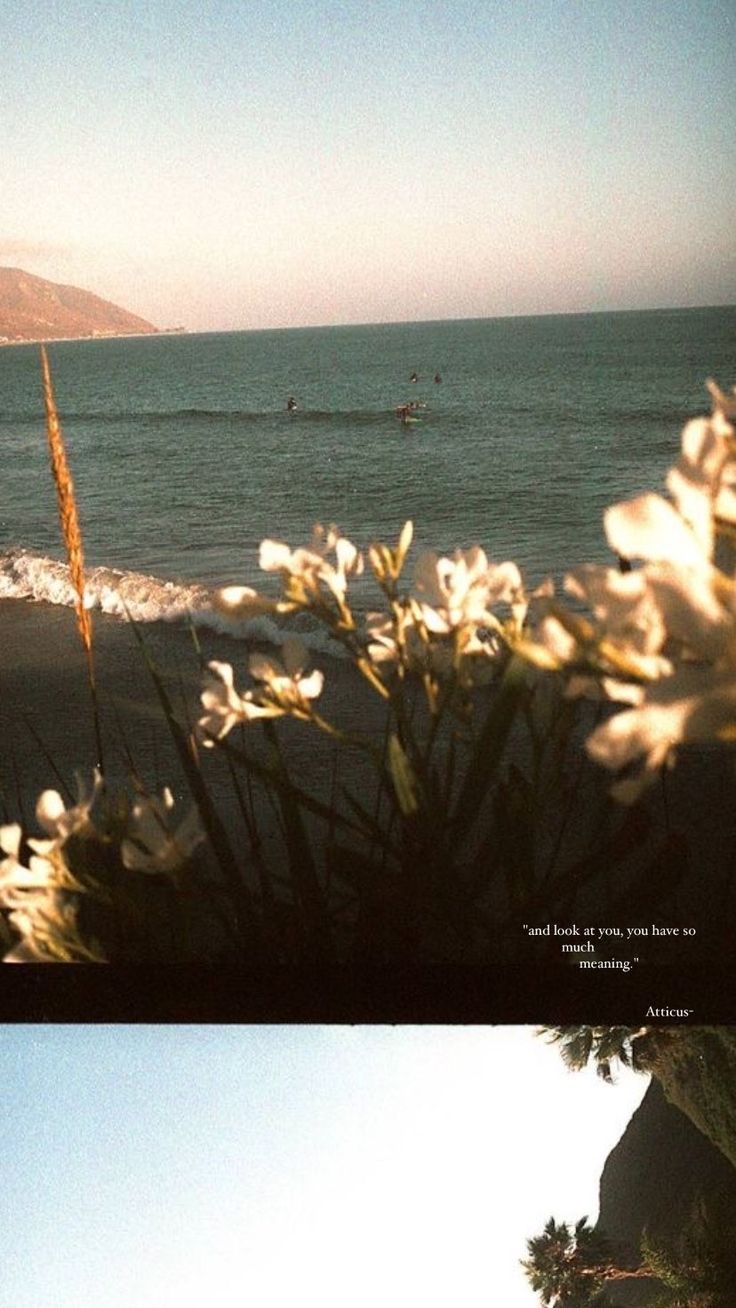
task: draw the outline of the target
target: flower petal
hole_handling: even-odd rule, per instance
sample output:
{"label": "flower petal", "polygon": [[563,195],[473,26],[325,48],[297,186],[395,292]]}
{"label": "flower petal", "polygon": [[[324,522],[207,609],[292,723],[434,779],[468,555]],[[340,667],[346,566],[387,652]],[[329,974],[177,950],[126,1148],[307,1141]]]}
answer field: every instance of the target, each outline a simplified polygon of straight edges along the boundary
{"label": "flower petal", "polygon": [[604,516],[605,531],[610,547],[623,558],[681,563],[687,565],[702,564],[704,555],[696,537],[672,506],[659,495],[645,494],[635,499],[609,507]]}
{"label": "flower petal", "polygon": [[0,826],[0,848],[6,854],[11,856],[16,859],[19,857],[20,846],[22,837],[22,829],[19,824],[15,823]]}
{"label": "flower petal", "polygon": [[45,831],[53,836],[56,832],[59,820],[66,812],[64,803],[59,793],[53,790],[46,790],[39,796],[36,806],[36,818]]}
{"label": "flower petal", "polygon": [[312,699],[318,697],[321,693],[324,683],[324,678],[323,673],[319,670],[315,668],[310,675],[299,680],[298,685],[299,692],[304,699]]}
{"label": "flower petal", "polygon": [[259,552],[259,567],[265,571],[275,571],[281,569],[289,569],[291,561],[291,551],[285,543],[278,541],[267,539],[261,542]]}

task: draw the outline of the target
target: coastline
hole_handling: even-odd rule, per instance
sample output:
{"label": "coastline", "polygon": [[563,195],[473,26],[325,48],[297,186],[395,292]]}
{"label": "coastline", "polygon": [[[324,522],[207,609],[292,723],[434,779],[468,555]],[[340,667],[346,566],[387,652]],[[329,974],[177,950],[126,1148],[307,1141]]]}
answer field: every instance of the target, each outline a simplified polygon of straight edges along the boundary
{"label": "coastline", "polygon": [[59,342],[67,343],[77,341],[97,341],[135,339],[141,337],[182,335],[189,335],[189,330],[185,328],[159,329],[157,328],[149,331],[96,333],[89,335],[67,336],[49,336],[18,339],[4,339],[0,336],[0,348],[29,345],[53,344]]}

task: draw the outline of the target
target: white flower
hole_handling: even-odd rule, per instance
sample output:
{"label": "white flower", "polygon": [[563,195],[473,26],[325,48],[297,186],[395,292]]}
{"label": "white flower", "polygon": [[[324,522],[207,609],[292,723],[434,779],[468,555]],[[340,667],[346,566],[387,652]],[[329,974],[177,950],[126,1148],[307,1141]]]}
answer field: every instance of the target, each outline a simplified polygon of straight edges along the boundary
{"label": "white flower", "polygon": [[457,550],[452,559],[429,552],[422,554],[416,563],[414,583],[423,621],[429,631],[444,635],[464,625],[481,625],[492,620],[488,610],[490,605],[501,602],[515,603],[522,591],[522,583],[518,568],[512,563],[490,566],[483,550],[477,546],[468,551]]}
{"label": "white flower", "polygon": [[3,962],[22,962],[95,961],[96,956],[80,939],[76,924],[76,905],[69,891],[80,889],[66,865],[61,852],[64,836],[50,841],[27,841],[29,845],[50,850],[50,858],[37,854],[30,856],[28,868],[19,862],[22,833],[19,824],[9,824],[0,828],[0,847],[6,856],[0,863],[0,907],[8,911],[8,920],[20,939],[3,957]]}
{"label": "white flower", "polygon": [[263,683],[264,690],[253,706],[262,710],[271,706],[286,712],[298,709],[309,711],[308,701],[318,697],[323,689],[324,676],[318,669],[306,676],[302,675],[308,658],[308,652],[303,642],[290,636],[284,643],[282,649],[282,661],[265,654],[252,654],[249,660],[249,671],[254,679]]}
{"label": "white flower", "polygon": [[[305,603],[310,592],[315,597],[318,593],[320,581],[324,582],[340,604],[345,600],[348,576],[361,574],[364,567],[363,556],[351,542],[332,527],[326,530],[318,524],[314,529],[312,542],[309,548],[298,548],[292,552],[284,542],[268,539],[261,542],[259,557],[260,567],[266,571],[280,571],[299,584],[294,591],[294,598],[302,596]],[[334,551],[336,564],[329,563],[326,556]],[[287,594],[292,597],[288,587]]]}
{"label": "white flower", "polygon": [[252,677],[262,684],[240,695],[234,688],[234,675],[231,665],[215,662],[209,662],[205,688],[200,697],[207,714],[198,721],[197,734],[206,746],[212,746],[215,739],[223,739],[236,723],[290,714],[303,717],[311,715],[310,701],[321,693],[324,681],[323,674],[317,670],[306,676],[302,675],[307,659],[306,647],[299,639],[289,637],[283,644],[283,661],[262,653],[251,654],[249,661],[249,670]]}
{"label": "white flower", "polygon": [[714,557],[715,533],[718,522],[736,523],[736,452],[732,419],[736,413],[736,395],[725,396],[712,381],[708,384],[714,403],[712,417],[690,420],[683,430],[680,458],[666,478],[673,505],[656,495],[643,495],[627,503],[614,506],[605,515],[606,532],[613,549],[623,557],[699,567]]}
{"label": "white flower", "polygon": [[690,421],[683,430],[681,457],[667,476],[667,486],[682,518],[688,523],[701,544],[703,552],[710,558],[713,552],[713,515],[721,495],[721,479],[730,456],[729,444],[726,436],[715,428],[711,420],[701,418]]}
{"label": "white flower", "polygon": [[714,382],[709,380],[707,384],[713,401],[713,412],[710,418],[693,419],[683,430],[681,458],[668,475],[667,484],[680,512],[710,543],[709,553],[713,553],[713,528],[719,523],[736,523],[736,455],[733,420],[736,416],[736,391],[725,395]]}
{"label": "white flower", "polygon": [[643,560],[643,567],[618,579],[613,570],[583,569],[571,577],[571,588],[587,598],[603,628],[599,649],[609,642],[628,657],[637,656],[645,685],[618,688],[620,698],[629,698],[634,704],[599,727],[586,743],[591,756],[614,771],[644,760],[640,774],[617,782],[613,792],[623,801],[632,801],[665,763],[672,762],[677,745],[736,737],[736,583],[714,561],[722,562],[717,535],[723,524],[736,523],[736,448],[732,420],[736,411],[736,396],[726,396],[710,382],[715,411],[710,419],[694,419],[683,430],[681,457],[666,479],[672,503],[656,495],[645,495],[610,508],[604,518],[609,544],[621,556]]}
{"label": "white flower", "polygon": [[78,803],[67,809],[59,793],[53,790],[46,790],[40,795],[36,805],[36,818],[43,829],[51,839],[47,841],[28,841],[40,853],[46,853],[52,845],[62,845],[72,834],[87,834],[94,830],[90,817],[90,813],[98,795],[105,785],[100,770],[94,769],[91,793],[86,794],[81,778],[77,776]]}
{"label": "white flower", "polygon": [[[581,568],[567,580],[573,593],[587,598],[603,626],[606,636],[636,654],[655,655],[674,639],[689,657],[716,658],[727,647],[734,633],[734,616],[736,612],[736,586],[702,554],[694,536],[666,502],[658,500],[677,520],[686,534],[678,539],[686,547],[679,551],[673,534],[661,545],[648,537],[648,528],[636,537],[639,557],[657,559],[634,572],[619,576],[613,569]],[[642,665],[643,676],[655,676],[672,669],[666,663],[658,669],[655,662],[648,670]],[[668,542],[672,558],[667,558]]]}
{"label": "white flower", "polygon": [[7,855],[0,863],[0,907],[7,909],[20,907],[27,903],[31,893],[45,892],[57,888],[72,888],[76,885],[59,853],[59,842],[28,840],[29,846],[40,852],[31,855],[27,868],[19,860],[22,832],[18,823],[0,827],[0,848]]}
{"label": "white flower", "polygon": [[347,587],[347,577],[351,575],[361,575],[364,568],[364,557],[346,537],[339,537],[336,541],[334,546],[337,567],[326,575],[326,581],[335,594],[344,598]]}
{"label": "white flower", "polygon": [[20,863],[19,859],[22,836],[21,827],[17,824],[11,824],[0,827],[0,848],[6,856],[0,863],[0,906],[7,908],[15,907],[22,902],[27,891],[45,889],[53,878],[54,870],[52,865],[45,859],[38,857],[30,859],[31,867],[26,867]]}
{"label": "white flower", "polygon": [[77,924],[77,909],[72,897],[61,891],[49,890],[28,894],[18,908],[9,914],[9,922],[20,937],[20,941],[3,956],[3,963],[104,962],[104,957],[93,947],[85,944],[79,935]]}
{"label": "white flower", "polygon": [[232,617],[247,619],[280,611],[279,602],[261,595],[250,587],[233,585],[221,589],[214,595],[214,604],[216,608]]}
{"label": "white flower", "polygon": [[[416,613],[412,611],[413,600],[409,606],[397,607],[392,618],[380,612],[369,614],[366,623],[366,630],[369,640],[367,651],[372,663],[377,666],[386,665],[386,671],[390,671],[390,666],[401,663],[412,672],[421,675],[429,672],[442,679],[452,672],[454,661],[452,643],[432,632],[420,632],[416,622],[417,617],[425,624],[417,603]],[[481,649],[481,643],[477,642],[476,647]]]}
{"label": "white flower", "polygon": [[672,505],[658,495],[647,493],[629,501],[612,506],[604,513],[604,523],[607,539],[614,552],[627,559],[643,559],[651,561],[681,564],[687,566],[702,566],[709,556],[707,536],[694,530]]}
{"label": "white flower", "polygon": [[0,826],[0,849],[12,859],[17,860],[19,856],[20,846],[22,839],[22,829],[19,824],[14,823]]}
{"label": "white flower", "polygon": [[429,677],[440,683],[452,679],[465,688],[486,684],[495,675],[498,657],[501,647],[495,633],[486,628],[466,626],[458,634],[458,640],[453,640],[449,634],[432,632],[427,629],[419,605],[413,600],[406,606],[395,605],[393,618],[381,613],[369,614],[366,623],[368,639],[367,652],[372,664],[385,674],[400,664],[410,672],[424,678]]}
{"label": "white flower", "polygon": [[413,538],[413,524],[412,520],[407,520],[400,533],[395,550],[381,542],[376,542],[370,545],[368,552],[372,568],[379,583],[383,585],[387,582],[395,583],[400,575]]}
{"label": "white flower", "polygon": [[557,615],[550,613],[540,615],[532,631],[515,642],[514,647],[521,655],[534,665],[543,669],[552,671],[561,669],[567,664],[574,663],[579,657],[579,648],[576,640]]}
{"label": "white flower", "polygon": [[9,922],[21,939],[3,958],[3,962],[11,963],[18,962],[45,963],[59,961],[50,945],[60,921],[69,918],[70,906],[58,892],[46,891],[25,896],[9,916]]}
{"label": "white flower", "polygon": [[713,379],[707,379],[706,386],[712,398],[714,411],[712,422],[720,424],[718,429],[722,429],[721,424],[727,424],[726,434],[733,434],[733,421],[736,417],[736,387],[729,393],[724,393]]}
{"label": "white flower", "polygon": [[[651,592],[645,570],[623,573],[616,569],[594,565],[584,565],[565,577],[565,586],[576,598],[584,599],[596,618],[596,623],[555,605],[541,608],[542,615],[531,638],[520,643],[520,652],[539,666],[555,669],[571,667],[578,673],[591,663],[603,680],[599,684],[608,690],[615,676],[635,682],[656,678],[672,671],[672,663],[659,652],[667,638],[667,631],[659,608]],[[587,694],[600,699],[599,691],[587,675],[574,675],[568,685],[568,695]],[[606,698],[632,698],[632,693],[613,690]]]}
{"label": "white flower", "polygon": [[625,573],[615,568],[592,565],[584,565],[569,574],[565,579],[565,588],[577,598],[584,599],[609,638],[636,654],[654,654],[660,651],[666,639],[667,632],[660,610],[651,593],[647,574],[641,569]]}
{"label": "white flower", "polygon": [[174,800],[170,790],[165,787],[161,798],[144,796],[138,797],[132,806],[127,835],[121,845],[121,857],[124,866],[131,870],[155,873],[169,873],[175,871],[188,860],[194,850],[205,838],[196,809],[192,808],[180,823],[172,831],[170,821],[174,806]]}
{"label": "white flower", "polygon": [[647,579],[651,595],[659,607],[668,637],[680,643],[684,655],[701,659],[716,660],[728,649],[735,635],[736,589],[733,583],[715,568],[697,569],[663,567],[647,569]]}
{"label": "white flower", "polygon": [[395,622],[389,616],[381,612],[372,612],[367,615],[366,622],[366,633],[368,637],[367,651],[373,664],[396,663],[398,659],[398,651]]}
{"label": "white flower", "polygon": [[612,770],[618,770],[643,757],[643,768],[637,776],[618,782],[612,791],[621,801],[630,802],[637,798],[645,786],[655,779],[658,770],[665,762],[672,762],[676,745],[733,738],[736,727],[736,668],[715,669],[707,666],[682,666],[671,676],[640,689],[640,701],[636,706],[618,713],[595,730],[587,742],[587,749],[592,758]]}
{"label": "white flower", "polygon": [[270,539],[266,539],[261,542],[259,553],[259,565],[263,571],[283,571],[299,577],[319,572],[324,562],[322,555],[311,550],[300,547],[293,551],[285,543]]}
{"label": "white flower", "polygon": [[206,713],[197,723],[197,732],[205,747],[212,747],[215,739],[223,739],[235,725],[248,719],[244,698],[234,689],[234,677],[232,665],[212,660],[208,665],[208,671],[205,675],[205,683],[200,698]]}

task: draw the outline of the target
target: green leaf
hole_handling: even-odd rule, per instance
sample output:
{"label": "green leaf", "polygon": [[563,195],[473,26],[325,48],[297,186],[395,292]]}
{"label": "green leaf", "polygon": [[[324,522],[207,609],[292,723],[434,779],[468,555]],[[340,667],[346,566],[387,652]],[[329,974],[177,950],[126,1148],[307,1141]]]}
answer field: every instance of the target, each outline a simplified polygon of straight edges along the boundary
{"label": "green leaf", "polygon": [[214,806],[198,764],[194,757],[188,741],[174,714],[168,693],[135,622],[128,613],[128,619],[141,650],[159,698],[190,792],[198,810],[205,830],[226,882],[239,929],[249,949],[257,953],[260,948],[256,916],[252,898],[231,848],[224,825]]}
{"label": "green leaf", "polygon": [[450,821],[455,840],[459,844],[469,832],[477,817],[505,750],[511,728],[528,690],[527,682],[528,668],[524,660],[514,654],[509,661],[475,747]]}
{"label": "green leaf", "polygon": [[290,779],[273,723],[266,721],[263,725],[265,735],[273,751],[275,766],[281,781],[278,794],[284,826],[291,878],[305,917],[312,948],[320,959],[330,958],[334,952],[326,897],[319,879],[309,840],[300,809],[298,794]]}
{"label": "green leaf", "polygon": [[362,825],[362,834],[379,844],[390,853],[395,854],[397,853],[390,839],[389,833],[383,829],[376,819],[360,802],[355,796],[343,788],[343,794],[347,803],[359,819]]}
{"label": "green leaf", "polygon": [[362,836],[365,834],[363,828],[333,807],[325,803],[300,787],[294,782],[290,776],[286,779],[272,752],[273,763],[264,763],[243,749],[226,739],[217,741],[217,748],[239,763],[254,777],[273,789],[278,797],[284,789],[288,789],[302,807],[330,824],[340,826]]}
{"label": "green leaf", "polygon": [[[494,830],[487,843],[486,858],[490,861],[495,853],[505,872],[509,903],[518,909],[523,905],[531,893],[534,875],[534,796],[531,783],[515,764],[510,764],[507,776],[499,786],[494,802],[495,818]],[[496,852],[492,847],[494,837],[497,844]]]}
{"label": "green leaf", "polygon": [[388,742],[388,765],[399,807],[403,816],[408,817],[415,815],[419,808],[419,785],[416,775],[406,754],[396,734],[392,732]]}

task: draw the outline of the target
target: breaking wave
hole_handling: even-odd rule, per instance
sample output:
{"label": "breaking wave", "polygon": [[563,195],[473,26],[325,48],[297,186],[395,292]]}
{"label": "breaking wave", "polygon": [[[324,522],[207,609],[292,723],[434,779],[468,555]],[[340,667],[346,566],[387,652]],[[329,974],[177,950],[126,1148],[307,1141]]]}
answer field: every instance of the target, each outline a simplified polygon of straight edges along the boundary
{"label": "breaking wave", "polygon": [[[232,408],[190,408],[168,410],[142,409],[138,410],[76,411],[64,411],[61,415],[63,422],[92,423],[98,426],[106,424],[135,423],[150,426],[175,422],[181,425],[198,424],[203,421],[230,423],[236,421],[245,425],[288,421],[292,425],[319,423],[358,426],[385,424],[386,420],[394,417],[394,408],[347,410],[298,409],[293,413],[287,414],[284,408],[257,411]],[[43,415],[37,411],[0,411],[0,423],[11,425],[44,425]]]}
{"label": "breaking wave", "polygon": [[[288,634],[298,634],[307,647],[334,657],[343,656],[342,648],[306,613],[285,619],[277,615],[260,615],[248,620],[230,619],[214,606],[215,591],[201,584],[173,582],[140,573],[101,566],[86,570],[85,606],[125,620],[129,617],[140,624],[159,622],[189,624],[238,639],[279,646]],[[68,566],[62,562],[18,548],[0,554],[0,599],[15,599],[73,607],[77,599]]]}

